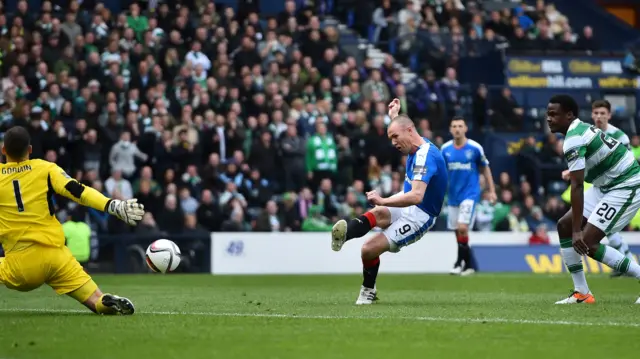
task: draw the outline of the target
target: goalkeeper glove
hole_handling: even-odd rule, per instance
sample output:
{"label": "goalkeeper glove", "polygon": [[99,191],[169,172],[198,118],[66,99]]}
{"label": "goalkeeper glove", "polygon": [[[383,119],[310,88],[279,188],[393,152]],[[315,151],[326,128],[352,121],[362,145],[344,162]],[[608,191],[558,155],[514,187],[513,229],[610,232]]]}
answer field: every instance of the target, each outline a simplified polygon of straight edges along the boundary
{"label": "goalkeeper glove", "polygon": [[108,203],[106,207],[109,214],[114,215],[121,220],[131,225],[135,225],[138,221],[142,220],[143,215],[145,214],[144,207],[141,203],[137,203],[137,199],[119,200],[111,199]]}

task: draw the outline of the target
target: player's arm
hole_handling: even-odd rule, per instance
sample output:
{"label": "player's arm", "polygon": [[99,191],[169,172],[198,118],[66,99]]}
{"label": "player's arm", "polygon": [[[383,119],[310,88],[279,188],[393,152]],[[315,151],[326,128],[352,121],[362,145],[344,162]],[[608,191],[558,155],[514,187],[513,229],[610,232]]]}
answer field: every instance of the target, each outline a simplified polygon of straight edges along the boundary
{"label": "player's arm", "polygon": [[388,198],[382,199],[382,205],[390,207],[407,207],[421,203],[425,194],[427,186],[431,178],[435,173],[437,166],[433,161],[429,161],[426,153],[417,153],[413,171],[413,178],[411,182],[412,187],[411,191],[398,195],[393,196]]}
{"label": "player's arm", "polygon": [[584,169],[580,170],[570,172],[571,190],[571,197],[572,219],[573,233],[580,232],[582,229],[583,209],[584,205]]}
{"label": "player's arm", "polygon": [[624,133],[623,133],[619,140],[623,146],[624,145],[628,150],[631,150],[630,140],[628,136]]}
{"label": "player's arm", "polygon": [[108,198],[93,188],[85,186],[69,176],[58,165],[53,165],[49,171],[49,178],[54,191],[59,194],[85,206],[117,216],[120,219],[132,225],[141,220],[144,213],[144,207],[134,199],[124,201]]}
{"label": "player's arm", "polygon": [[107,209],[110,199],[106,197],[93,188],[86,187],[74,179],[69,177],[59,166],[53,166],[52,170],[49,171],[49,176],[51,184],[55,192],[80,204],[102,211],[107,211]]}
{"label": "player's arm", "polygon": [[585,157],[586,151],[586,146],[580,142],[580,137],[576,136],[565,139],[564,148],[564,154],[568,164],[569,174],[571,186],[571,196],[572,218],[573,233],[581,232],[582,228],[582,220],[584,204],[584,176],[586,161]]}
{"label": "player's arm", "polygon": [[417,205],[422,202],[427,187],[427,183],[421,180],[415,180],[415,176],[414,179],[411,183],[412,187],[411,191],[383,199],[381,205],[389,207],[406,207],[414,205]]}
{"label": "player's arm", "polygon": [[398,98],[394,98],[390,104],[388,106],[388,114],[391,120],[395,119],[398,116],[401,109],[400,101]]}
{"label": "player's arm", "polygon": [[478,148],[479,154],[478,161],[481,168],[482,168],[481,173],[485,178],[488,188],[491,203],[497,202],[497,198],[495,186],[490,166],[489,167],[489,162],[485,155],[482,147]]}

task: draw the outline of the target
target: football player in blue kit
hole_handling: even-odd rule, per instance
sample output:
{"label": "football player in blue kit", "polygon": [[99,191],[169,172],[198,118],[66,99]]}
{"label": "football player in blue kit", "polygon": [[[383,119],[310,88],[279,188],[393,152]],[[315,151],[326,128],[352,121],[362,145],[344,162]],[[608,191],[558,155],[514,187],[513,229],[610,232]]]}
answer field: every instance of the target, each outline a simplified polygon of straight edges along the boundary
{"label": "football player in blue kit", "polygon": [[449,183],[447,196],[448,210],[448,228],[455,231],[458,248],[457,259],[450,274],[467,275],[476,273],[475,262],[472,251],[469,245],[469,231],[473,229],[476,203],[480,200],[482,192],[479,177],[481,173],[485,176],[489,199],[493,204],[497,199],[493,180],[488,161],[480,144],[466,137],[467,128],[465,120],[461,117],[455,117],[451,120],[450,129],[453,139],[442,145],[441,150],[448,169]]}
{"label": "football player in blue kit", "polygon": [[348,221],[340,220],[333,226],[331,243],[333,251],[339,251],[347,240],[363,236],[376,226],[384,230],[369,239],[362,246],[361,255],[363,266],[363,282],[356,304],[361,305],[372,304],[377,298],[376,280],[380,263],[380,255],[386,252],[397,252],[402,248],[416,242],[431,229],[442,209],[448,182],[446,164],[439,149],[427,139],[420,136],[412,120],[404,115],[399,115],[400,103],[398,99],[394,99],[389,106],[389,115],[392,120],[387,130],[388,135],[394,147],[407,156],[406,165],[406,172],[403,191],[387,198],[383,198],[375,191],[367,192],[367,198],[375,207],[361,216]]}

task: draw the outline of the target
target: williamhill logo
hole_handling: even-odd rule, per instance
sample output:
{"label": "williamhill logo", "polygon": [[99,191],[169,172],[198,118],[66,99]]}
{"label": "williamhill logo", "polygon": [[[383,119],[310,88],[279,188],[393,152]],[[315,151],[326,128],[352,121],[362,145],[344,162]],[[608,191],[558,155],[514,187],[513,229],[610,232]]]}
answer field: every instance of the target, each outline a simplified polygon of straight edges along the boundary
{"label": "williamhill logo", "polygon": [[[565,272],[567,271],[564,265],[562,257],[560,254],[548,255],[543,254],[539,255],[527,254],[525,256],[525,260],[531,272],[536,273],[555,274]],[[611,273],[612,269],[605,265],[600,263],[589,257],[583,257],[583,267],[585,272],[590,273]],[[634,255],[636,261],[639,259]]]}

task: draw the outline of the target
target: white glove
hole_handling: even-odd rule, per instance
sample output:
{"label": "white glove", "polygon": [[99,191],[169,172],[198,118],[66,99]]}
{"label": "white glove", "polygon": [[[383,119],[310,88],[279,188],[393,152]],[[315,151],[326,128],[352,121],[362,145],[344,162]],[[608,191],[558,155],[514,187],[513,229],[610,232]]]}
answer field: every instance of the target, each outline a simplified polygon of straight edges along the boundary
{"label": "white glove", "polygon": [[114,215],[121,220],[131,225],[136,225],[139,220],[140,222],[145,213],[143,204],[137,203],[137,199],[122,200],[118,200],[112,199],[109,204],[107,210],[108,214]]}

